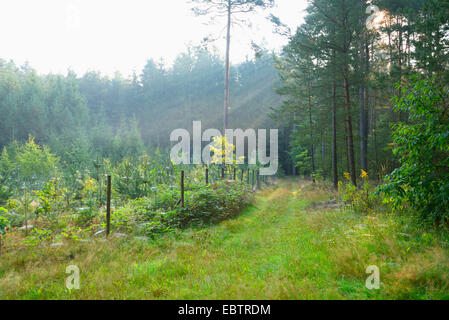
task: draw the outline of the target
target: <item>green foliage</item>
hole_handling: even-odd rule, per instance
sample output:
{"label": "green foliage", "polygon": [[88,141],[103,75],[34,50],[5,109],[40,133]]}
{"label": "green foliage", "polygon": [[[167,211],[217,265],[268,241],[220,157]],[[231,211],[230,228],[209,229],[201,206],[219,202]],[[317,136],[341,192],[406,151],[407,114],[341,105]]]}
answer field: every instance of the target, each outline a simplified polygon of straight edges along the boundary
{"label": "green foliage", "polygon": [[373,189],[370,185],[366,180],[360,189],[355,186],[351,183],[347,183],[343,184],[341,192],[342,192],[342,200],[350,204],[354,211],[358,213],[370,214],[372,210],[376,208],[379,203],[379,198],[372,194]]}
{"label": "green foliage", "polygon": [[5,227],[6,229],[7,225],[8,227],[9,221],[5,216],[5,215],[8,211],[5,208],[1,207],[0,208],[0,235],[2,235],[6,233]]}
{"label": "green foliage", "polygon": [[36,209],[36,213],[42,213],[46,215],[53,213],[55,207],[64,197],[65,193],[67,193],[67,189],[58,187],[56,179],[52,179],[46,183],[42,190],[33,192],[36,198],[37,198],[40,204],[40,208]]}
{"label": "green foliage", "polygon": [[56,175],[59,162],[59,158],[54,155],[47,146],[40,146],[35,143],[35,138],[30,136],[28,141],[24,144],[12,143],[8,148],[4,148],[0,160],[0,165],[1,175],[4,177],[8,177],[7,181],[9,186],[18,189],[22,189],[25,187],[34,188],[38,188],[48,180]]}
{"label": "green foliage", "polygon": [[94,210],[93,207],[93,202],[89,203],[90,206],[86,208],[82,208],[78,209],[77,214],[77,224],[80,225],[85,225],[89,224],[93,220],[96,215]]}
{"label": "green foliage", "polygon": [[449,218],[449,116],[448,95],[446,86],[440,83],[435,79],[430,80],[418,76],[413,78],[408,82],[401,83],[398,87],[400,94],[395,100],[395,107],[396,111],[406,112],[410,115],[408,121],[395,124],[393,133],[395,146],[394,153],[399,159],[401,166],[386,178],[386,183],[378,190],[384,192],[396,205],[401,205],[405,199],[418,211],[425,220],[438,224],[447,223]]}
{"label": "green foliage", "polygon": [[245,184],[234,182],[225,182],[221,181],[210,186],[199,185],[193,190],[187,191],[185,195],[186,200],[184,209],[180,207],[178,201],[180,196],[178,189],[167,187],[160,188],[157,194],[154,198],[144,198],[133,200],[123,207],[113,212],[111,218],[111,223],[113,227],[119,230],[130,232],[136,232],[152,237],[157,234],[164,233],[174,229],[183,228],[190,226],[216,223],[232,217],[238,213],[249,204],[252,198],[249,187]]}
{"label": "green foliage", "polygon": [[[65,166],[75,171],[90,167],[94,158],[108,158],[115,162],[128,155],[133,156],[142,154],[144,147],[167,147],[170,141],[165,139],[175,128],[189,128],[194,120],[201,119],[209,127],[220,127],[221,121],[216,115],[216,105],[222,98],[222,89],[224,78],[224,65],[219,55],[202,46],[190,46],[186,52],[179,54],[171,68],[162,63],[149,60],[144,68],[128,79],[116,74],[112,77],[91,70],[80,77],[69,71],[66,75],[40,75],[28,65],[19,68],[13,63],[0,59],[0,113],[2,117],[2,126],[0,130],[0,149],[16,141],[22,143],[27,140],[30,133],[41,144],[48,145]],[[249,125],[256,128],[262,128],[267,120],[265,112],[278,98],[272,90],[275,73],[270,54],[265,54],[260,60],[249,60],[231,67],[231,89],[235,98],[230,118],[238,128]]]}
{"label": "green foliage", "polygon": [[449,62],[449,58],[447,53],[447,49],[449,42],[447,35],[449,31],[449,2],[440,0],[426,0],[421,11],[418,11],[417,18],[413,20],[415,29],[421,36],[417,39],[413,40],[413,45],[415,46],[415,50],[412,54],[416,61],[417,67],[424,71],[429,75],[439,74],[446,83],[449,79],[449,71],[447,67]]}
{"label": "green foliage", "polygon": [[153,185],[154,181],[153,180],[156,174],[156,170],[152,168],[150,158],[146,155],[144,155],[136,160],[135,158],[129,157],[125,157],[117,166],[113,171],[114,173],[114,188],[119,195],[125,199],[134,199],[149,195],[149,188]]}
{"label": "green foliage", "polygon": [[317,182],[318,181],[323,181],[325,180],[323,176],[323,171],[322,169],[318,169],[315,173],[312,174],[312,178]]}
{"label": "green foliage", "polygon": [[351,177],[349,173],[345,172],[345,177],[348,183],[339,182],[340,190],[342,197],[342,199],[345,203],[350,204],[353,210],[358,213],[367,214],[371,214],[374,210],[378,210],[383,209],[382,202],[382,198],[378,195],[372,192],[376,188],[370,184],[368,173],[361,169],[361,174],[360,178],[362,179],[363,183],[359,188],[355,186],[351,183]]}
{"label": "green foliage", "polygon": [[115,137],[113,141],[113,146],[112,157],[114,161],[118,161],[126,157],[138,157],[143,153],[144,149],[144,145],[142,139],[141,134],[139,130],[137,121],[134,117],[131,121],[122,123],[117,135]]}
{"label": "green foliage", "polygon": [[187,197],[185,214],[187,219],[186,223],[200,224],[204,223],[209,224],[217,223],[224,220],[231,218],[238,213],[244,208],[248,206],[251,200],[251,194],[249,186],[245,184],[224,181],[220,181],[212,185],[212,188],[202,188],[198,191],[187,193],[186,197]]}
{"label": "green foliage", "polygon": [[53,231],[46,228],[33,228],[28,236],[23,241],[23,243],[29,246],[34,247],[39,245],[43,242],[50,242],[53,238]]}
{"label": "green foliage", "polygon": [[57,168],[58,158],[52,154],[47,146],[39,146],[34,141],[34,137],[30,136],[28,142],[20,147],[16,156],[19,176],[23,179],[31,181],[40,178],[46,178],[53,174]]}
{"label": "green foliage", "polygon": [[[2,253],[0,268],[0,299],[71,299],[75,300],[104,299],[337,299],[345,300],[448,299],[449,249],[442,244],[448,241],[448,233],[440,234],[435,230],[424,229],[409,215],[392,215],[378,214],[376,210],[368,216],[356,214],[351,210],[307,209],[311,199],[328,199],[336,194],[327,191],[328,185],[315,184],[312,189],[306,188],[290,179],[281,180],[276,189],[267,191],[258,196],[257,202],[241,215],[212,228],[194,229],[162,236],[156,241],[143,241],[139,239],[122,240],[111,237],[108,241],[72,242],[58,248],[23,248],[17,251]],[[79,290],[66,290],[59,282],[64,279],[63,271],[73,259],[90,283]],[[368,290],[365,285],[367,279],[366,266],[377,265],[381,271],[381,290]],[[65,229],[63,233],[75,233],[76,229]],[[61,279],[55,282],[55,273],[61,273]],[[21,276],[11,276],[11,269]],[[105,277],[111,285],[105,286]]]}
{"label": "green foliage", "polygon": [[311,161],[310,163],[311,158],[308,150],[299,145],[293,148],[290,153],[294,159],[295,161],[296,167],[305,175],[311,173]]}
{"label": "green foliage", "polygon": [[10,188],[8,186],[2,185],[0,188],[0,204],[5,204],[10,197],[12,196],[12,192]]}

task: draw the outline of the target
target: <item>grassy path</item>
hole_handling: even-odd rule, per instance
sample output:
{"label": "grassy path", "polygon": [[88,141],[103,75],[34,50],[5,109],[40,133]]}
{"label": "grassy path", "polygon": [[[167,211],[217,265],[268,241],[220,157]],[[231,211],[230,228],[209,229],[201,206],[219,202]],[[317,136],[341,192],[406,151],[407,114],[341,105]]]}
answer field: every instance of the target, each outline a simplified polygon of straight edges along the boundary
{"label": "grassy path", "polygon": [[[116,241],[76,244],[59,248],[43,249],[37,253],[25,252],[11,256],[6,255],[0,258],[0,298],[48,299],[341,299],[446,297],[449,281],[445,275],[434,275],[436,268],[448,275],[448,251],[430,246],[408,250],[411,259],[401,256],[410,244],[389,235],[399,227],[390,221],[368,219],[340,210],[309,211],[307,207],[310,201],[323,199],[329,196],[321,192],[303,191],[301,186],[290,181],[282,181],[278,187],[260,192],[254,205],[237,218],[210,228],[191,230],[163,237],[156,242],[128,241]],[[389,273],[381,290],[371,291],[365,287],[366,274],[365,267],[371,264],[377,264]],[[69,291],[65,286],[65,268],[69,265],[77,265],[81,272],[81,289]],[[426,269],[415,268],[421,258],[426,258]],[[409,270],[413,274],[405,274],[403,270]]]}

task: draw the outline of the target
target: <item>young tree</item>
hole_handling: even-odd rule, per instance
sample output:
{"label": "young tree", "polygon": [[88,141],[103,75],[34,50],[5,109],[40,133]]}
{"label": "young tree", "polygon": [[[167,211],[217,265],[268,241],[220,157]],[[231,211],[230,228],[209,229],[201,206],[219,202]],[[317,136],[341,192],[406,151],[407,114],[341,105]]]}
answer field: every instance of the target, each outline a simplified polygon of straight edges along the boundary
{"label": "young tree", "polygon": [[394,153],[399,157],[400,167],[387,177],[386,182],[379,190],[385,192],[396,204],[400,204],[403,200],[407,200],[421,215],[423,219],[438,224],[448,223],[449,219],[449,122],[448,114],[449,108],[447,86],[445,82],[438,79],[426,79],[421,76],[417,76],[397,86],[401,92],[395,99],[395,109],[409,113],[409,118],[407,122],[400,122],[395,125],[393,133],[395,149]]}
{"label": "young tree", "polygon": [[195,4],[193,10],[196,15],[210,15],[213,19],[217,17],[226,17],[227,21],[226,28],[227,32],[226,37],[225,87],[224,110],[224,116],[223,125],[225,131],[228,127],[229,97],[230,62],[231,25],[236,22],[243,22],[237,18],[239,14],[245,14],[253,12],[260,8],[268,8],[274,6],[274,0],[191,0],[191,3]]}

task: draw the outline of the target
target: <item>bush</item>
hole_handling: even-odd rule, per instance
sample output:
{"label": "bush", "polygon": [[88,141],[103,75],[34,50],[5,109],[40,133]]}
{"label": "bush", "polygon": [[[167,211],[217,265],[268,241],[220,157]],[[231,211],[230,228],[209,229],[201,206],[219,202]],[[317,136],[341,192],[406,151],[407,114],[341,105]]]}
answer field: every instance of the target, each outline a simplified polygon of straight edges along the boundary
{"label": "bush", "polygon": [[46,181],[55,176],[59,162],[59,158],[52,154],[48,146],[40,146],[34,142],[34,137],[30,136],[28,141],[21,145],[14,141],[8,148],[4,148],[0,157],[0,174],[3,178],[4,182],[15,189],[20,189],[25,186],[35,190],[41,187]]}
{"label": "bush", "polygon": [[8,200],[12,195],[12,193],[9,187],[3,185],[3,186],[0,187],[0,205],[6,204]]}
{"label": "bush", "polygon": [[36,191],[34,193],[40,204],[40,207],[35,211],[37,215],[43,214],[54,219],[56,215],[54,211],[58,205],[60,205],[64,198],[65,193],[67,193],[67,189],[59,187],[56,179],[52,179],[46,183],[42,190]]}
{"label": "bush", "polygon": [[8,226],[9,222],[5,215],[7,212],[6,208],[0,207],[0,236],[6,233],[6,227]]}
{"label": "bush", "polygon": [[374,188],[370,185],[368,173],[363,170],[362,169],[360,177],[364,183],[358,189],[351,181],[351,177],[349,173],[345,172],[344,175],[347,181],[347,184],[340,183],[342,194],[342,200],[346,203],[350,204],[355,212],[365,214],[371,214],[374,209],[379,210],[380,202],[380,197],[372,193]]}
{"label": "bush", "polygon": [[187,191],[185,194],[185,208],[181,208],[177,203],[180,197],[179,190],[170,187],[166,187],[159,192],[154,199],[144,198],[130,201],[127,205],[113,212],[111,218],[111,223],[114,228],[124,231],[130,232],[137,231],[148,236],[166,232],[175,229],[180,229],[192,226],[216,223],[232,217],[237,214],[251,202],[252,198],[249,186],[236,182],[220,181],[210,186],[198,185],[194,191]]}
{"label": "bush", "polygon": [[378,189],[378,192],[384,192],[396,206],[400,206],[404,200],[408,201],[424,220],[437,224],[447,223],[449,216],[449,117],[448,94],[444,86],[435,80],[427,80],[419,77],[415,78],[398,86],[400,90],[400,96],[396,97],[395,110],[408,113],[409,117],[407,122],[398,123],[393,126],[393,134],[395,147],[394,154],[399,157],[401,166],[389,175],[386,179],[386,183]]}
{"label": "bush", "polygon": [[76,223],[79,225],[87,225],[91,223],[94,218],[95,218],[96,214],[94,210],[94,203],[92,199],[88,201],[88,207],[80,208],[78,209],[76,217]]}

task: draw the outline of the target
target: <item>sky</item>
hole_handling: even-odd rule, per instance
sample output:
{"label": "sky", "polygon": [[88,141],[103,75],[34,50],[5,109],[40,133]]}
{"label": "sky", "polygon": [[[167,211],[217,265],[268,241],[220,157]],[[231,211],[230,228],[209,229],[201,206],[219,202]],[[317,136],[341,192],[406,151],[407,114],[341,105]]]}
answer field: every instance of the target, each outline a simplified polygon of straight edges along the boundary
{"label": "sky", "polygon": [[[218,53],[223,56],[225,51],[225,32],[221,32],[225,26],[225,21],[219,20],[210,26],[207,18],[194,16],[190,9],[192,5],[186,0],[0,0],[0,58],[8,61],[13,60],[18,65],[23,65],[26,61],[41,74],[52,73],[66,73],[69,68],[80,75],[88,71],[99,71],[104,74],[111,75],[118,71],[124,76],[130,76],[134,71],[140,73],[147,60],[151,58],[157,61],[163,60],[169,66],[180,52],[185,52],[189,45],[198,45],[205,36],[222,34],[212,45],[217,47]],[[235,64],[253,56],[250,44],[252,40],[271,50],[280,50],[287,42],[286,38],[274,34],[272,25],[265,17],[270,13],[275,14],[294,31],[302,23],[303,11],[307,5],[307,0],[276,0],[276,8],[245,15],[252,27],[233,27],[231,48],[231,62]]]}

